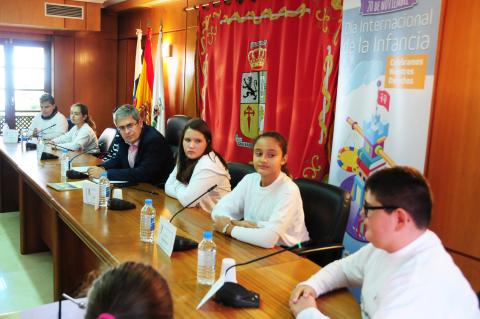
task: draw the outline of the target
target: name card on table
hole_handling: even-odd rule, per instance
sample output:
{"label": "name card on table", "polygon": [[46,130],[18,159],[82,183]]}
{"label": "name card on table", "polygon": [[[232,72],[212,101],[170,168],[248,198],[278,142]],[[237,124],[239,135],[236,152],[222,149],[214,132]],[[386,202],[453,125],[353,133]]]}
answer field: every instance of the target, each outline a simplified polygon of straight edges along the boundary
{"label": "name card on table", "polygon": [[161,217],[160,218],[160,228],[157,239],[157,243],[164,252],[165,252],[170,258],[172,253],[176,235],[177,228],[170,223],[167,218]]}
{"label": "name card on table", "polygon": [[83,203],[95,206],[95,209],[98,209],[99,205],[100,189],[99,185],[90,181],[86,180],[85,180],[83,184]]}
{"label": "name card on table", "polygon": [[3,139],[4,143],[18,143],[18,130],[8,129],[9,130],[4,130],[3,135]]}

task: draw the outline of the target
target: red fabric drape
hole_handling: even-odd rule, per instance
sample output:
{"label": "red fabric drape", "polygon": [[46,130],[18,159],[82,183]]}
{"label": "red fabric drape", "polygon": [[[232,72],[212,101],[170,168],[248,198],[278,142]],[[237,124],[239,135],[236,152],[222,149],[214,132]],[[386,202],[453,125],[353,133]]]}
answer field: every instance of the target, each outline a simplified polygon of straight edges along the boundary
{"label": "red fabric drape", "polygon": [[200,103],[202,114],[212,130],[214,147],[223,154],[228,161],[248,162],[252,160],[251,142],[262,131],[278,131],[289,140],[288,165],[293,176],[320,179],[328,170],[327,144],[332,121],[337,79],[342,9],[340,0],[317,1],[267,0],[253,2],[248,0],[240,4],[233,0],[229,5],[222,2],[219,6],[199,10],[199,79]]}

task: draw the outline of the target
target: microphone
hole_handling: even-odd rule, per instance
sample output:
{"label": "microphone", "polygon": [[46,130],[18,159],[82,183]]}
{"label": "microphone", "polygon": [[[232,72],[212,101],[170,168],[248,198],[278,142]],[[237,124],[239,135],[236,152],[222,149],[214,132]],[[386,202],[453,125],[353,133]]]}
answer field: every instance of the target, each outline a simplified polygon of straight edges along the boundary
{"label": "microphone", "polygon": [[[260,303],[260,295],[257,293],[249,290],[237,283],[231,282],[225,282],[223,286],[218,290],[215,296],[215,301],[218,303],[237,308],[258,308]],[[291,251],[298,248],[302,248],[301,243],[299,243],[291,247],[282,247],[282,249],[270,254],[265,255],[251,260],[246,262],[240,263],[235,264],[229,267],[225,271],[225,277],[229,270],[235,267],[241,266],[253,263],[270,257],[287,251]]]}
{"label": "microphone", "polygon": [[[198,243],[192,240],[185,237],[179,236],[177,235],[174,242],[173,251],[183,251],[193,249],[198,247]],[[181,212],[187,208],[196,201],[217,187],[217,183],[208,189],[203,193],[189,203],[173,214],[169,221],[171,223],[176,216]]]}
{"label": "microphone", "polygon": [[[37,146],[35,143],[26,142],[26,150],[36,150]],[[57,125],[58,124],[54,124],[50,126],[41,130],[36,133],[38,137],[38,134]],[[27,141],[34,136],[33,135],[32,133],[31,135],[27,136]]]}
{"label": "microphone", "polygon": [[[69,160],[68,165],[68,169],[66,173],[67,177],[71,179],[82,179],[90,177],[88,175],[88,174],[83,173],[70,169],[72,161],[80,156],[93,150],[96,150],[97,148],[97,147],[93,147],[89,149],[88,149],[85,151],[81,152],[81,153],[74,156]],[[99,143],[98,147],[100,147],[104,143]]]}
{"label": "microphone", "polygon": [[[54,124],[52,125],[37,132],[36,131],[37,136],[41,133],[48,129],[49,129],[57,125],[58,124]],[[28,136],[28,140],[29,139],[32,137],[33,137],[34,134],[30,134],[32,135]]]}

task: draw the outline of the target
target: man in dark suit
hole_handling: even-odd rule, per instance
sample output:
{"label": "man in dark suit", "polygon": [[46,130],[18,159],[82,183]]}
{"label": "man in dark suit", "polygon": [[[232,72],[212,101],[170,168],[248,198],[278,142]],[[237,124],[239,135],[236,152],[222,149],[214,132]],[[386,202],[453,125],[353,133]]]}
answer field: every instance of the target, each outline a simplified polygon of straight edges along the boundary
{"label": "man in dark suit", "polygon": [[174,165],[174,159],[170,149],[164,138],[157,130],[150,126],[143,123],[137,110],[132,105],[122,105],[114,112],[114,122],[122,138],[119,144],[119,148],[117,154],[112,158],[103,163],[97,167],[88,169],[88,174],[93,177],[98,178],[102,172],[106,171],[110,180],[119,180],[137,183],[144,182],[155,184],[164,183],[173,169]]}

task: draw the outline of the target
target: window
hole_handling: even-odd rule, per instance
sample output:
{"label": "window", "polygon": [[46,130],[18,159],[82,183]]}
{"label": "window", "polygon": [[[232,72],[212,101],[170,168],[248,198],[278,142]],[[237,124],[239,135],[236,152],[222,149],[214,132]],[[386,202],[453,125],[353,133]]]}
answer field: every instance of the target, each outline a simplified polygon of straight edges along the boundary
{"label": "window", "polygon": [[0,39],[0,118],[2,126],[5,120],[11,128],[15,127],[17,128],[28,127],[34,115],[40,111],[38,98],[45,92],[51,92],[50,56],[51,52],[50,43],[48,42],[18,40],[12,39]]}

